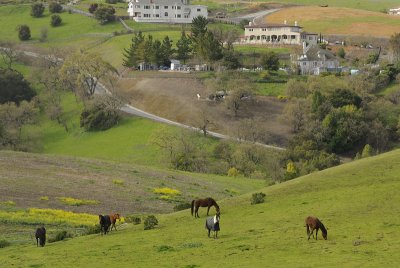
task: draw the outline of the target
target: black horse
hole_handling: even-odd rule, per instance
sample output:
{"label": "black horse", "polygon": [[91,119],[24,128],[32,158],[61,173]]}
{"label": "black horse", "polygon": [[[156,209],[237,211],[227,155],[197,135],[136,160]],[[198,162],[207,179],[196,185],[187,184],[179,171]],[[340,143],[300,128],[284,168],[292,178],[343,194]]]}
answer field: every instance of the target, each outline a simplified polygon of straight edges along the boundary
{"label": "black horse", "polygon": [[45,227],[39,227],[41,228],[37,228],[35,234],[36,241],[37,243],[37,248],[39,245],[39,243],[41,247],[43,247],[45,246],[46,238],[46,231]]}
{"label": "black horse", "polygon": [[109,231],[109,229],[111,225],[111,220],[109,215],[99,215],[99,223],[101,228],[101,232],[105,234],[107,234]]}

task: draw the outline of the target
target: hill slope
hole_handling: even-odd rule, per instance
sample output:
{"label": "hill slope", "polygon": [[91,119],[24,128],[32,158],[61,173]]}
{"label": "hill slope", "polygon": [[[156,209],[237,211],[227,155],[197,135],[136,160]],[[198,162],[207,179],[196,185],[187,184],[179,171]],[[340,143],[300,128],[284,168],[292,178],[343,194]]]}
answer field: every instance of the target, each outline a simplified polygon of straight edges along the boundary
{"label": "hill slope", "polygon": [[[280,267],[343,266],[351,267],[358,266],[394,266],[400,262],[399,230],[400,222],[400,178],[400,150],[378,156],[361,160],[299,178],[289,182],[263,189],[267,195],[265,204],[250,205],[250,194],[224,200],[221,204],[221,231],[219,240],[208,239],[204,227],[204,209],[200,210],[201,219],[193,219],[188,211],[183,211],[169,215],[159,216],[160,225],[156,230],[143,231],[143,226],[138,225],[114,232],[107,236],[96,235],[74,239],[67,242],[53,243],[42,249],[32,246],[1,248],[0,261],[6,266],[16,265],[40,267],[66,267],[73,264],[79,267],[89,267],[108,266],[116,263],[123,267],[208,267],[212,266],[229,267]],[[317,215],[328,228],[328,240],[307,241],[304,220],[307,215]]]}

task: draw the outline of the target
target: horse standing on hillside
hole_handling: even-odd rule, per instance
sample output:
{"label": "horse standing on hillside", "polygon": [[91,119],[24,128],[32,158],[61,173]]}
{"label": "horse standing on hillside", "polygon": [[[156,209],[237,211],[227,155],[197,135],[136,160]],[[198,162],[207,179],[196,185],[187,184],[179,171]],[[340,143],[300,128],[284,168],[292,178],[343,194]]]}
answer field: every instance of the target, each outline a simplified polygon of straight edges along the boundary
{"label": "horse standing on hillside", "polygon": [[325,240],[327,240],[327,230],[320,220],[318,218],[310,216],[308,216],[305,220],[305,222],[307,230],[308,239],[309,241],[311,234],[314,237],[313,231],[316,230],[316,234],[315,238],[317,241],[317,238],[318,230],[321,229],[322,235]]}
{"label": "horse standing on hillside", "polygon": [[105,235],[109,232],[109,227],[110,229],[111,223],[110,216],[108,215],[99,215],[99,222],[101,229],[102,233],[106,234]]}
{"label": "horse standing on hillside", "polygon": [[37,243],[37,247],[38,247],[40,243],[40,246],[43,247],[45,246],[46,238],[46,230],[44,226],[37,228],[35,234],[36,241]]}
{"label": "horse standing on hillside", "polygon": [[205,227],[208,231],[208,237],[210,237],[210,232],[213,231],[214,237],[214,239],[218,238],[217,235],[218,235],[218,231],[220,231],[220,225],[219,227],[220,218],[220,214],[218,211],[214,217],[207,217],[205,225]]}
{"label": "horse standing on hillside", "polygon": [[114,228],[116,230],[117,230],[116,227],[116,225],[115,225],[117,218],[120,222],[121,220],[120,216],[117,212],[116,214],[109,215],[111,223],[111,226],[110,231]]}
{"label": "horse standing on hillside", "polygon": [[220,209],[218,205],[215,200],[210,197],[209,197],[205,199],[201,199],[193,200],[191,204],[191,213],[193,217],[193,212],[195,209],[195,214],[194,216],[199,218],[198,211],[199,207],[207,207],[207,216],[209,215],[209,211],[211,206],[214,206],[216,209],[216,211],[219,215]]}

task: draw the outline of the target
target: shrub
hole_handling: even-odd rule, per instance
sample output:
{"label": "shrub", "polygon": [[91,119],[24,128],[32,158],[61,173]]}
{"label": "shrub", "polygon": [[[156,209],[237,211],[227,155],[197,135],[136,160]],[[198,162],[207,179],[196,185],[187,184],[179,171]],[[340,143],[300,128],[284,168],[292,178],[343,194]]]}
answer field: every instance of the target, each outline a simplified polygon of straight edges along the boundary
{"label": "shrub", "polygon": [[17,104],[25,100],[30,101],[37,93],[32,89],[23,75],[16,71],[8,69],[0,69],[0,105],[9,102],[13,102]]}
{"label": "shrub", "polygon": [[115,4],[119,1],[117,0],[105,0],[106,3],[111,4]]}
{"label": "shrub", "polygon": [[55,14],[56,15],[52,15],[51,18],[51,26],[56,27],[60,25],[61,25],[62,21],[62,20],[60,16]]}
{"label": "shrub", "polygon": [[67,238],[71,238],[72,236],[72,234],[68,233],[68,232],[64,230],[62,231],[57,232],[55,236],[51,238],[48,239],[48,242],[51,243],[59,241],[61,241]]}
{"label": "shrub", "polygon": [[93,14],[97,9],[98,8],[98,4],[97,3],[94,3],[90,4],[88,11]]}
{"label": "shrub", "polygon": [[89,226],[85,228],[84,235],[88,235],[101,233],[101,228],[99,224],[94,225],[90,226]]}
{"label": "shrub", "polygon": [[99,204],[99,202],[95,200],[83,200],[67,197],[62,197],[58,198],[61,202],[67,205],[73,206],[90,205],[94,205]]}
{"label": "shrub", "polygon": [[99,130],[106,130],[112,127],[118,123],[120,119],[120,115],[119,110],[116,110],[107,108],[105,103],[98,102],[91,105],[84,109],[81,115],[80,120],[80,126],[84,128],[88,131]]}
{"label": "shrub", "polygon": [[265,194],[261,192],[259,193],[255,193],[252,195],[251,202],[252,205],[262,203],[264,203],[264,199],[266,195],[267,194]]}
{"label": "shrub", "polygon": [[17,27],[18,35],[18,36],[21,41],[25,41],[30,39],[31,38],[31,34],[29,26],[25,25],[20,25]]}
{"label": "shrub", "polygon": [[124,185],[124,181],[122,180],[115,179],[111,182],[113,182],[113,184],[123,186]]}
{"label": "shrub", "polygon": [[6,240],[0,240],[0,248],[4,248],[9,246],[12,244]]}
{"label": "shrub", "polygon": [[368,144],[366,144],[363,149],[361,154],[361,158],[364,158],[369,157],[373,155],[373,150],[372,146],[371,146]]}
{"label": "shrub", "polygon": [[228,171],[228,176],[231,177],[237,177],[239,173],[239,172],[235,167],[231,167]]}
{"label": "shrub", "polygon": [[173,251],[173,247],[166,245],[162,245],[158,247],[158,252],[171,251]]}
{"label": "shrub", "polygon": [[147,230],[154,229],[155,226],[158,225],[158,221],[156,217],[154,215],[150,215],[146,217],[144,221],[144,230]]}
{"label": "shrub", "polygon": [[48,31],[47,27],[42,27],[40,33],[39,41],[41,42],[45,42],[47,40],[48,36]]}
{"label": "shrub", "polygon": [[187,202],[183,202],[185,203],[180,203],[174,206],[173,209],[175,211],[179,211],[184,210],[190,208],[191,208],[191,204]]}
{"label": "shrub", "polygon": [[51,2],[49,5],[49,11],[52,13],[61,13],[63,9],[63,8],[60,3],[56,2]]}
{"label": "shrub", "polygon": [[2,201],[4,202],[0,202],[0,205],[13,206],[15,206],[16,203],[13,201]]}
{"label": "shrub", "polygon": [[126,216],[125,217],[125,221],[128,223],[134,223],[132,224],[136,225],[141,223],[141,218],[140,216],[132,215],[128,215]]}
{"label": "shrub", "polygon": [[35,17],[37,18],[42,16],[44,12],[45,8],[43,4],[41,3],[36,3],[31,6],[31,16]]}
{"label": "shrub", "polygon": [[111,22],[115,20],[115,15],[114,17],[115,11],[115,10],[113,7],[109,6],[100,6],[94,13],[95,17],[100,23],[101,24],[105,24],[109,22]]}
{"label": "shrub", "polygon": [[47,196],[41,196],[39,199],[39,200],[44,201],[48,201],[49,199],[49,197]]}
{"label": "shrub", "polygon": [[343,48],[339,48],[337,54],[340,58],[345,58],[346,53],[345,52]]}

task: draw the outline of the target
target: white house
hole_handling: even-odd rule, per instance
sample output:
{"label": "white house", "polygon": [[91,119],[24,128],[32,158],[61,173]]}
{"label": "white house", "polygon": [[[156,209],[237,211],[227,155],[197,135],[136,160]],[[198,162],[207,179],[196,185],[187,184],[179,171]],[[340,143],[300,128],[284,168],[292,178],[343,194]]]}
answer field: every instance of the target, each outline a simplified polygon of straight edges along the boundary
{"label": "white house", "polygon": [[177,70],[179,70],[181,68],[181,64],[179,60],[171,60],[171,64],[170,68],[172,71]]}
{"label": "white house", "polygon": [[340,72],[339,63],[334,54],[327,50],[322,49],[315,45],[306,46],[303,42],[303,53],[300,55],[292,55],[292,60],[295,65],[297,65],[302,75],[318,75],[324,72]]}
{"label": "white house", "polygon": [[208,17],[208,11],[206,6],[198,5],[189,5],[189,0],[130,0],[128,4],[128,13],[131,18],[138,22],[146,22],[169,23],[191,23],[193,19],[198,16]]}
{"label": "white house", "polygon": [[400,7],[398,8],[389,9],[388,14],[393,15],[400,15]]}
{"label": "white house", "polygon": [[245,34],[243,38],[242,37],[242,42],[252,44],[275,44],[296,45],[300,45],[305,42],[309,45],[316,45],[318,40],[318,34],[312,33],[303,32],[302,27],[298,26],[296,21],[294,25],[290,25],[285,22],[282,24],[266,24],[254,25],[250,22],[248,26],[245,26]]}

